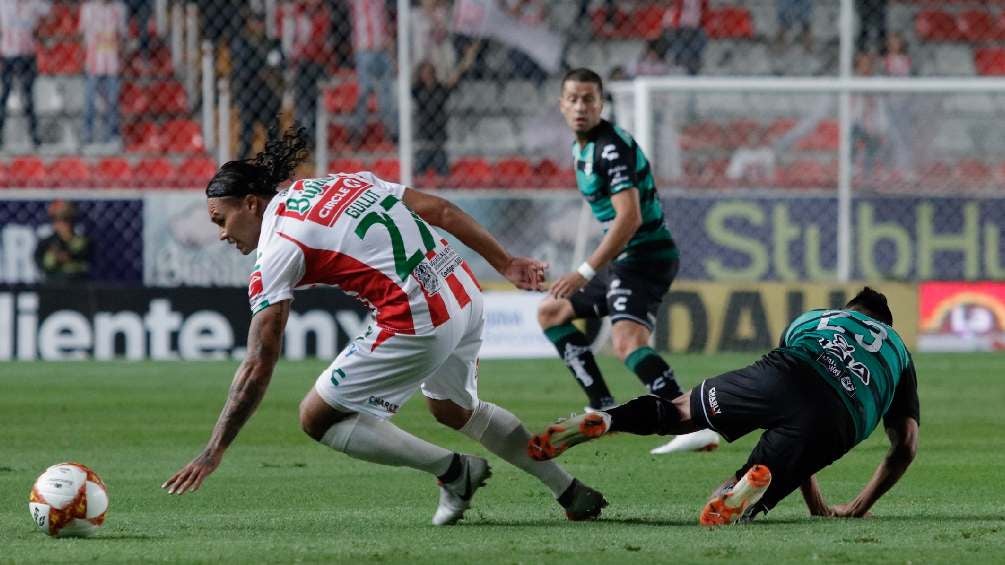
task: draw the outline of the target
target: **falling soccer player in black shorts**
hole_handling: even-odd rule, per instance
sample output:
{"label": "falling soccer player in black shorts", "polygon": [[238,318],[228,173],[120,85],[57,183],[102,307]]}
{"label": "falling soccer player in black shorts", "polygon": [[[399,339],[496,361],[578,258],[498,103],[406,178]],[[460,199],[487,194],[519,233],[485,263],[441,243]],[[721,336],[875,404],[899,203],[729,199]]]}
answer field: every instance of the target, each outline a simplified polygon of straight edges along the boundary
{"label": "falling soccer player in black shorts", "polygon": [[[915,457],[920,417],[916,375],[912,358],[899,334],[893,328],[893,319],[885,295],[866,286],[842,310],[811,310],[799,316],[788,326],[779,346],[750,366],[714,377],[672,400],[653,395],[642,396],[614,408],[578,416],[557,423],[532,439],[528,448],[532,457],[542,460],[552,459],[574,445],[617,431],[641,435],[686,433],[701,429],[713,429],[731,442],[757,429],[765,430],[746,462],[713,495],[699,516],[702,525],[718,525],[753,519],[760,513],[765,513],[798,487],[812,516],[864,517],[876,501],[898,481]],[[889,452],[861,493],[848,504],[826,505],[814,475],[844,455],[873,431],[881,417],[891,444]]]}

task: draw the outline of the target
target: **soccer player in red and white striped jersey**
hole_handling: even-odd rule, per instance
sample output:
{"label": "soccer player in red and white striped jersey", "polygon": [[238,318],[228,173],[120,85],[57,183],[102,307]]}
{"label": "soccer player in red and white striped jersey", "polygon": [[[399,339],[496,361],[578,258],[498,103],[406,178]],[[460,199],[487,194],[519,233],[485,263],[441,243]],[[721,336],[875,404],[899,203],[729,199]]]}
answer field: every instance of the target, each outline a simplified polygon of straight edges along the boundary
{"label": "soccer player in red and white striped jersey", "polygon": [[207,187],[209,218],[220,227],[220,235],[246,255],[257,249],[257,262],[248,287],[253,315],[245,360],[237,371],[228,400],[204,451],[163,485],[173,494],[196,490],[221,461],[224,452],[263,397],[279,355],[294,290],[329,285],[356,296],[370,308],[374,317],[372,327],[348,346],[319,377],[300,405],[300,421],[305,432],[316,441],[356,458],[380,464],[412,467],[438,477],[441,500],[432,521],[437,525],[450,525],[462,518],[473,494],[492,473],[485,458],[455,453],[408,434],[388,420],[419,389],[436,420],[465,434],[492,452],[544,482],[572,520],[595,518],[607,503],[601,494],[577,481],[556,463],[532,461],[526,448],[531,435],[511,412],[477,397],[477,372],[484,317],[481,291],[469,267],[436,230],[442,228],[488,261],[497,271],[521,289],[541,290],[546,265],[533,259],[511,256],[484,228],[447,200],[379,179],[370,172],[338,173],[323,178],[299,180],[276,195],[276,186],[287,178],[302,158],[306,144],[302,131],[288,131],[281,140],[271,140],[255,161],[230,162],[221,167]]}

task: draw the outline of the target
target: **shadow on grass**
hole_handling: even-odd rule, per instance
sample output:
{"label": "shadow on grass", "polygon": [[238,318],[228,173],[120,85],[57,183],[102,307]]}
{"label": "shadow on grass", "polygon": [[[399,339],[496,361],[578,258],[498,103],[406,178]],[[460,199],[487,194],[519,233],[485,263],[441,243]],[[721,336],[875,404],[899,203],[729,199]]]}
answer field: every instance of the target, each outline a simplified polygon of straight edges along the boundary
{"label": "shadow on grass", "polygon": [[597,520],[589,520],[580,522],[566,521],[559,521],[552,519],[511,520],[487,519],[476,521],[465,521],[460,524],[463,528],[476,527],[552,527],[564,524],[577,527],[581,524],[595,523],[599,525],[610,524],[619,524],[658,527],[665,527],[669,526],[680,527],[698,526],[697,521],[672,520],[657,518],[617,518],[603,517]]}
{"label": "shadow on grass", "polygon": [[160,535],[154,535],[142,533],[119,532],[117,533],[106,533],[102,532],[91,538],[85,538],[89,540],[102,541],[126,541],[149,540],[160,540],[166,538],[166,536]]}

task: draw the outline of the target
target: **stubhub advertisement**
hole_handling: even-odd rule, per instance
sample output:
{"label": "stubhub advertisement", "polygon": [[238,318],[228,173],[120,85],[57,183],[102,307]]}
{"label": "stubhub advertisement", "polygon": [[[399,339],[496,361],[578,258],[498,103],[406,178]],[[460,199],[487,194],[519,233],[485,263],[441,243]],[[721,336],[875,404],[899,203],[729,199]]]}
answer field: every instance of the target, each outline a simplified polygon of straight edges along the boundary
{"label": "stubhub advertisement", "polygon": [[535,358],[548,357],[556,355],[554,347],[545,337],[537,322],[537,306],[544,297],[543,293],[495,291],[484,292],[486,322],[483,334],[483,342],[480,357],[485,359],[498,358]]}

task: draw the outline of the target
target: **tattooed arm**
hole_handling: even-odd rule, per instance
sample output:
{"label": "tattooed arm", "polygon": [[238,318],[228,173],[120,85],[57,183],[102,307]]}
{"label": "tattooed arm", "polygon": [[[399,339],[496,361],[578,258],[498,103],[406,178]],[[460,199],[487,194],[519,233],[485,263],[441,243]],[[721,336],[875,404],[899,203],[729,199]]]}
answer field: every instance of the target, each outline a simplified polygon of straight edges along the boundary
{"label": "tattooed arm", "polygon": [[248,351],[233,380],[226,403],[220,415],[207,445],[201,453],[162,485],[171,494],[181,494],[197,490],[205,479],[219,466],[224,452],[253,413],[264,396],[281,351],[282,336],[289,314],[290,301],[283,301],[272,305],[257,313],[252,319],[248,340]]}

